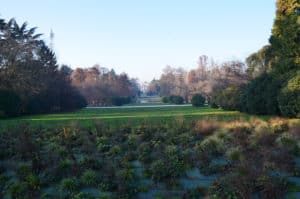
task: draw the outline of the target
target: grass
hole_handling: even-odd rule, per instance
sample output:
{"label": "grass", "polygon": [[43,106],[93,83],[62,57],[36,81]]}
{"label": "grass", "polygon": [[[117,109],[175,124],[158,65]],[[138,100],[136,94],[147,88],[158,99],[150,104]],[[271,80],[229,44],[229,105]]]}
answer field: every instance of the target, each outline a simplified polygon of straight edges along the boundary
{"label": "grass", "polygon": [[[165,107],[161,107],[144,107],[122,108],[98,108],[92,109],[86,108],[75,112],[54,114],[47,114],[26,116],[3,120],[0,120],[0,127],[5,128],[14,126],[21,123],[28,123],[30,126],[43,128],[48,127],[53,127],[65,125],[69,125],[75,122],[82,126],[88,127],[97,120],[109,125],[116,126],[124,124],[138,124],[145,121],[158,122],[167,122],[178,118],[187,119],[214,118],[213,119],[225,121],[240,120],[248,120],[253,116],[235,111],[226,111],[219,109],[213,109],[209,107],[197,107],[187,106]],[[262,119],[269,119],[271,116],[261,116]]]}

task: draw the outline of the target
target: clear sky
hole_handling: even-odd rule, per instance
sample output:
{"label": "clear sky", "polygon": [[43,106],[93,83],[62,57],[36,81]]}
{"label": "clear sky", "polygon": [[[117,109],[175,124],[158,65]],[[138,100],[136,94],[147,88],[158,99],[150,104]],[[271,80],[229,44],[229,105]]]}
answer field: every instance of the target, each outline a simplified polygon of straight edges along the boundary
{"label": "clear sky", "polygon": [[203,54],[213,57],[219,62],[232,59],[244,60],[248,55],[268,43],[275,14],[275,0],[0,0],[0,17],[7,19],[14,17],[19,23],[27,21],[30,27],[37,26],[39,33],[44,33],[43,38],[48,41],[51,28],[55,32],[54,47],[59,63],[70,64],[72,68],[81,67],[88,67],[99,63],[102,67],[114,68],[117,73],[125,72],[134,77],[149,81],[154,77],[158,78],[163,68],[167,65],[189,69],[197,67],[198,57]]}

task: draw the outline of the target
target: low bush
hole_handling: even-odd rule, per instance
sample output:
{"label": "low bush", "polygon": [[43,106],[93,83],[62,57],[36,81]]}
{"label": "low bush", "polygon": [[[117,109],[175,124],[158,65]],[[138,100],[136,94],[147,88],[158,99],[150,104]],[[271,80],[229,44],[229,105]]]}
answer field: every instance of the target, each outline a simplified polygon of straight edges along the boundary
{"label": "low bush", "polygon": [[113,97],[115,98],[111,98],[111,104],[115,106],[121,106],[125,104],[129,104],[131,102],[131,98],[129,97]]}
{"label": "low bush", "polygon": [[205,101],[206,100],[204,96],[200,94],[194,94],[192,97],[191,102],[193,106],[199,107],[204,105]]}
{"label": "low bush", "polygon": [[238,87],[229,87],[224,90],[218,92],[213,95],[212,104],[213,102],[212,106],[216,106],[220,107],[225,110],[240,110],[241,108],[241,100],[240,98],[242,89]]}
{"label": "low bush", "polygon": [[163,97],[162,98],[162,102],[165,103],[170,103],[170,99],[169,96],[165,96]]}
{"label": "low bush", "polygon": [[241,110],[252,114],[269,114],[274,115],[279,114],[279,110],[277,98],[281,86],[279,81],[271,75],[266,73],[258,77],[253,80],[248,84],[246,86],[242,93],[241,98]]}
{"label": "low bush", "polygon": [[172,96],[164,96],[162,99],[163,103],[179,104],[183,104],[184,102],[184,98],[180,96],[174,95],[170,95]]}

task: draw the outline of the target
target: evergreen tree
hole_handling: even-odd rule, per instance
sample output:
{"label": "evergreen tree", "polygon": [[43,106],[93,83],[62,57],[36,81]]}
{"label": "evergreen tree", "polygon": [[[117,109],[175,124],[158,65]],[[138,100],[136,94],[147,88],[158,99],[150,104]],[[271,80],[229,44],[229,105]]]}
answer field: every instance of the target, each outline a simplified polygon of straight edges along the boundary
{"label": "evergreen tree", "polygon": [[248,71],[253,75],[258,71],[261,70],[262,74],[251,81],[244,91],[242,99],[247,101],[242,103],[243,105],[242,110],[252,113],[264,114],[266,113],[273,114],[278,112],[285,116],[299,116],[299,103],[296,102],[299,100],[299,91],[294,89],[292,85],[296,85],[300,70],[300,0],[277,0],[277,7],[276,16],[272,31],[272,35],[269,40],[271,44],[256,53],[251,55],[246,59],[249,67]]}

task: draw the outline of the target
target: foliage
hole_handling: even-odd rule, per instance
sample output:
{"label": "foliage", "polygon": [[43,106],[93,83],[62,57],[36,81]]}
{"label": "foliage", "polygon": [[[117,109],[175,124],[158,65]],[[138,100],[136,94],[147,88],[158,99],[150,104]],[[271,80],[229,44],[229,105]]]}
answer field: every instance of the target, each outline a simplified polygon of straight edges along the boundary
{"label": "foliage", "polygon": [[119,106],[126,104],[129,104],[131,102],[131,98],[129,97],[115,97],[111,99],[111,101],[112,105]]}
{"label": "foliage", "polygon": [[21,110],[20,111],[21,102],[20,98],[17,94],[10,90],[5,90],[1,89],[0,92],[0,118],[3,117],[10,117],[15,116],[19,114]]}
{"label": "foliage", "polygon": [[146,91],[146,95],[149,96],[158,96],[160,93],[160,81],[155,79],[153,79],[149,84],[146,89],[147,89]]}
{"label": "foliage", "polygon": [[205,101],[205,97],[203,95],[199,94],[194,94],[192,97],[191,101],[192,105],[197,107],[202,106],[204,105]]}
{"label": "foliage", "polygon": [[82,183],[86,186],[90,186],[95,185],[97,179],[97,175],[96,172],[95,172],[91,170],[87,170],[81,175],[80,179]]}
{"label": "foliage", "polygon": [[56,59],[54,52],[46,45],[44,41],[40,39],[41,34],[35,34],[36,28],[32,28],[28,29],[26,22],[20,25],[13,19],[3,23],[0,32],[1,37],[0,44],[0,86],[2,94],[6,89],[7,95],[1,103],[5,103],[5,100],[9,99],[10,103],[15,103],[15,106],[8,104],[5,111],[8,115],[6,116],[13,116],[19,113],[24,114],[41,113],[67,111],[74,110],[85,106],[85,102],[77,90],[70,85],[69,76],[65,67],[59,68]]}
{"label": "foliage", "polygon": [[213,95],[213,97],[212,102],[218,106],[225,110],[240,110],[241,108],[241,101],[240,97],[241,95],[241,88],[237,87],[227,87],[226,89],[218,92]]}
{"label": "foliage", "polygon": [[277,95],[279,91],[280,86],[280,82],[271,75],[266,73],[254,79],[247,85],[246,85],[245,89],[242,94],[241,99],[241,103],[242,105],[241,110],[253,114],[278,114],[279,112],[278,104],[277,99]]}
{"label": "foliage", "polygon": [[251,76],[253,78],[257,77],[267,72],[270,72],[272,69],[272,62],[274,58],[274,55],[272,55],[272,49],[270,45],[266,45],[261,49],[259,51],[252,54],[248,57],[247,56],[246,62],[248,67],[247,70],[247,74]]}
{"label": "foliage", "polygon": [[165,148],[163,158],[162,160],[158,160],[152,163],[150,167],[150,170],[152,175],[152,179],[159,181],[164,179],[168,179],[173,180],[177,177],[181,175],[184,168],[181,155],[179,151],[176,146],[174,146],[170,145]]}
{"label": "foliage", "polygon": [[89,68],[84,69],[80,68],[75,69],[71,74],[71,79],[72,85],[76,87],[86,99],[89,106],[103,106],[114,105],[119,106],[130,103],[132,98],[139,95],[140,91],[138,83],[136,79],[129,79],[126,73],[119,74],[121,75],[116,74],[114,70],[109,70],[105,68],[96,65]]}
{"label": "foliage", "polygon": [[63,179],[60,183],[60,187],[62,191],[65,191],[69,193],[69,194],[73,194],[79,190],[79,185],[77,180],[75,179],[77,178],[67,178]]}
{"label": "foliage", "polygon": [[170,95],[172,96],[167,96],[163,97],[162,101],[165,103],[179,104],[183,104],[184,102],[184,101],[183,97],[174,95]]}
{"label": "foliage", "polygon": [[297,117],[299,110],[298,100],[299,92],[290,88],[289,86],[294,87],[290,84],[300,87],[296,76],[294,75],[299,73],[300,61],[300,49],[299,45],[300,25],[300,17],[298,11],[300,4],[298,0],[277,0],[277,11],[272,31],[272,35],[269,40],[270,44],[248,57],[247,61],[249,68],[248,72],[255,78],[247,85],[242,101],[247,106],[242,108],[243,110],[250,113],[265,114],[280,114],[291,117]]}
{"label": "foliage", "polygon": [[213,93],[224,89],[230,86],[238,86],[244,84],[249,80],[248,75],[245,70],[245,65],[243,62],[234,60],[217,64],[212,58],[209,62],[207,55],[203,55],[199,57],[198,68],[187,71],[182,68],[176,68],[168,66],[164,69],[162,74],[159,80],[152,81],[147,88],[149,91],[153,90],[156,94],[158,91],[160,96],[165,96],[178,95],[183,97],[186,102],[187,102],[191,99],[193,94],[200,93],[208,99],[213,95]]}
{"label": "foliage", "polygon": [[300,117],[300,72],[298,72],[297,75],[296,75],[288,81],[286,86],[282,88],[278,97],[278,101],[280,110],[282,114],[282,115],[290,117]]}

